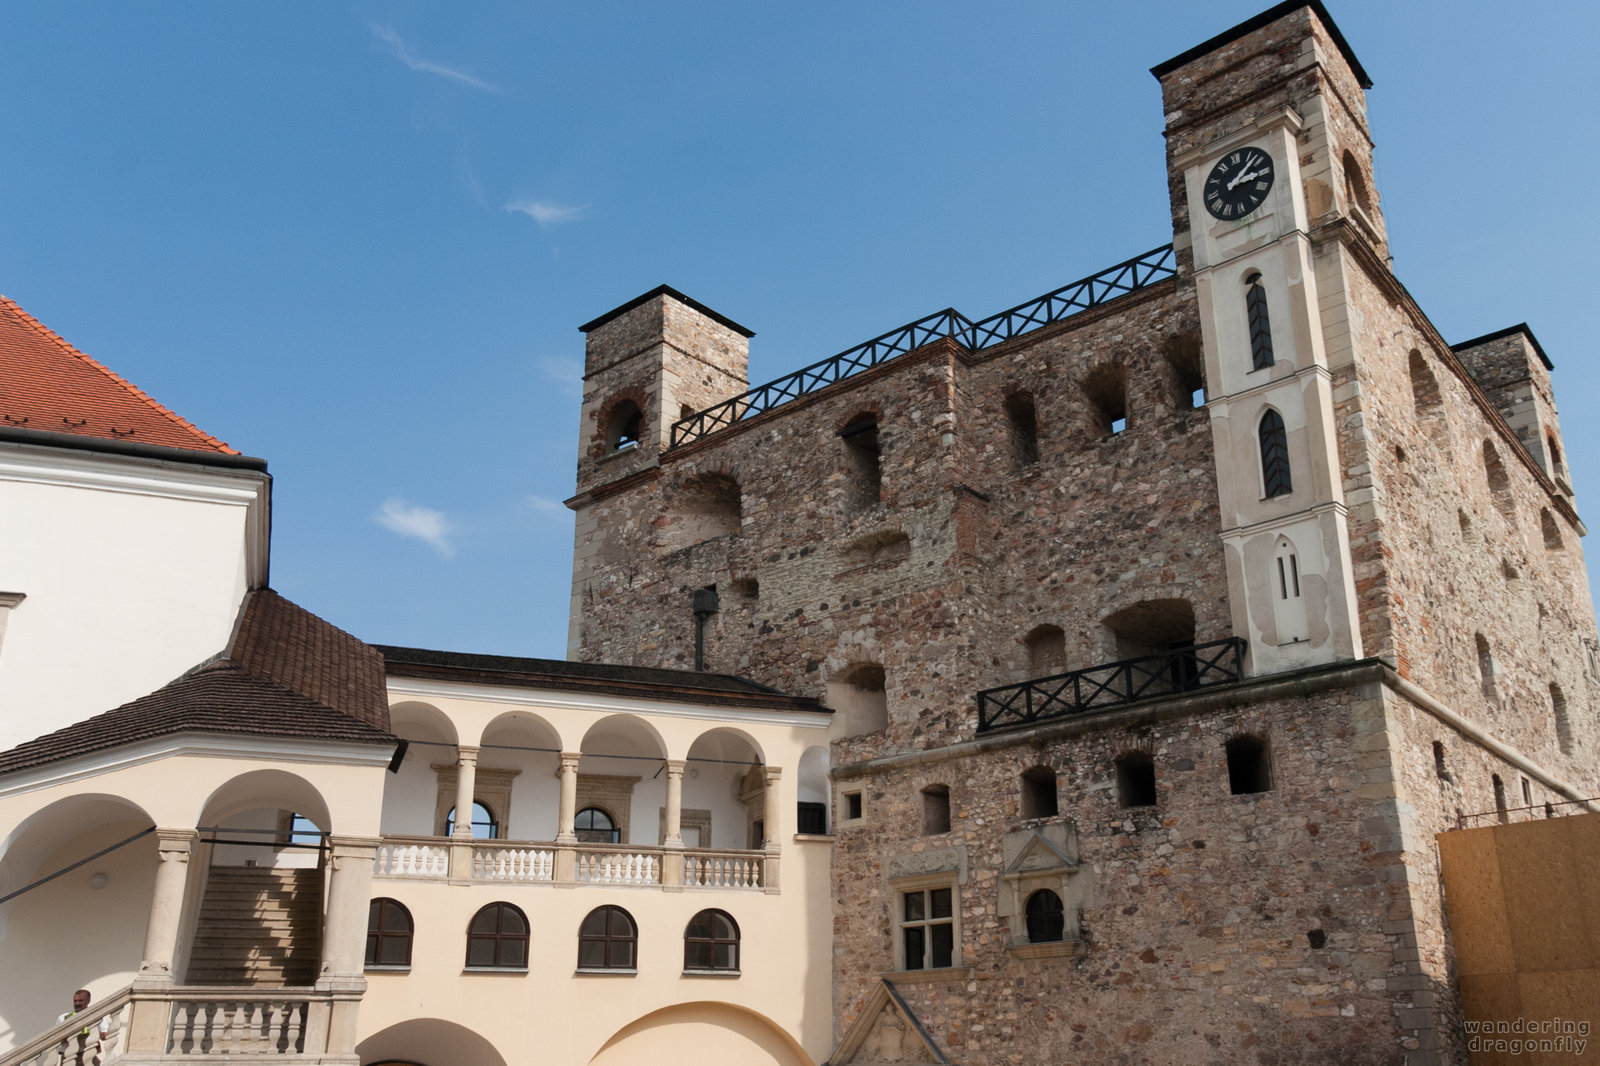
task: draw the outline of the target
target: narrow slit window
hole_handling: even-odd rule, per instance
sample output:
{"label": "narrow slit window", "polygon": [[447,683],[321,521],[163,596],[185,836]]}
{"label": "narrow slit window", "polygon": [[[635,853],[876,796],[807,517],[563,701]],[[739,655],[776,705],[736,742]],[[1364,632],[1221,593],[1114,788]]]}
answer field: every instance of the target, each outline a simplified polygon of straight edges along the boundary
{"label": "narrow slit window", "polygon": [[1286,427],[1282,418],[1276,411],[1269,409],[1262,417],[1259,426],[1259,433],[1263,475],[1264,497],[1269,498],[1290,494],[1292,485]]}
{"label": "narrow slit window", "polygon": [[1258,272],[1249,278],[1246,299],[1253,369],[1260,370],[1274,365],[1266,292],[1260,283],[1261,276]]}

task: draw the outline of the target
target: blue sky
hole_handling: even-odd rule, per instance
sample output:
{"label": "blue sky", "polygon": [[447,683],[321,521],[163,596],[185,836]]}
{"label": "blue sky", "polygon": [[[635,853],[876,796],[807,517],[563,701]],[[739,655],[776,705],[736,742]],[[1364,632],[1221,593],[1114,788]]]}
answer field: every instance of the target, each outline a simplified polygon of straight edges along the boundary
{"label": "blue sky", "polygon": [[[0,292],[206,430],[269,462],[275,477],[273,584],[286,595],[370,641],[520,655],[564,656],[572,520],[560,501],[572,494],[582,342],[576,326],[664,281],[753,329],[751,381],[764,381],[946,305],[983,317],[1169,240],[1159,88],[1147,69],[1266,7],[1265,1],[1209,3],[820,3],[134,4],[6,3],[0,68]],[[1452,342],[1527,320],[1551,357],[1581,514],[1600,496],[1593,341],[1598,4],[1329,2],[1333,15],[1377,85],[1369,95],[1380,190],[1399,276]]]}

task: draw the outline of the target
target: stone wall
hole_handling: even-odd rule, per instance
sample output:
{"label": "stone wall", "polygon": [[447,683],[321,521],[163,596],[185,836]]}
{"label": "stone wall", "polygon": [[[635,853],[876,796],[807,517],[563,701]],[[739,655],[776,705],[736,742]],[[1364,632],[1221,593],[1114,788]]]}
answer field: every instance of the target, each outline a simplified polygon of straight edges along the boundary
{"label": "stone wall", "polygon": [[[1198,333],[1191,291],[1162,285],[972,357],[952,341],[939,342],[692,444],[660,454],[658,468],[579,498],[579,579],[574,601],[575,654],[584,660],[689,667],[694,647],[693,589],[716,584],[721,607],[705,630],[706,668],[750,676],[794,694],[825,695],[827,683],[868,662],[883,667],[890,722],[886,735],[850,741],[852,754],[963,739],[975,728],[975,692],[1030,677],[1023,638],[1040,624],[1062,628],[1067,667],[1089,666],[1120,657],[1105,617],[1144,600],[1188,601],[1200,641],[1230,636],[1209,427],[1184,386]],[[680,532],[701,519],[689,502],[708,478],[738,484],[737,531],[699,541]],[[864,503],[842,430],[864,413],[876,418],[881,484],[875,503]],[[1110,367],[1126,381],[1126,428],[1113,434],[1098,419],[1084,380]],[[1036,458],[1023,459],[1005,403],[1019,393],[1030,397],[1036,420]]]}

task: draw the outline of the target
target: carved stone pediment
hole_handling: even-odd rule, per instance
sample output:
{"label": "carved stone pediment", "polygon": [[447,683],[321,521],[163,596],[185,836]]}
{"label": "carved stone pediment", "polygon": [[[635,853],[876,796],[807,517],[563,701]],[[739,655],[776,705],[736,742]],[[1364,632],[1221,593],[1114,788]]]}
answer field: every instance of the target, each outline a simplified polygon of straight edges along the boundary
{"label": "carved stone pediment", "polygon": [[1077,867],[1079,863],[1075,826],[1068,822],[1005,833],[1003,840],[1004,873],[1009,874]]}
{"label": "carved stone pediment", "polygon": [[862,1013],[850,1027],[825,1066],[894,1066],[898,1064],[927,1064],[953,1066],[951,1061],[917,1019],[891,982],[881,979],[865,1003]]}

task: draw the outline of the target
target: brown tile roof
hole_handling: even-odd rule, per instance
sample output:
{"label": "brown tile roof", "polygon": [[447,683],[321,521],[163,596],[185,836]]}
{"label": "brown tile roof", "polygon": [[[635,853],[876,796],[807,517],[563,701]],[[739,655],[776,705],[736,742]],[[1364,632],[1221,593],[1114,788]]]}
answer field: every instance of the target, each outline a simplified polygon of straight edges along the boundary
{"label": "brown tile roof", "polygon": [[197,667],[148,696],[0,753],[0,775],[164,735],[193,732],[395,744],[397,739],[390,734],[382,653],[268,589],[247,594],[230,646],[220,656]]}
{"label": "brown tile roof", "polygon": [[382,743],[395,743],[389,734],[276,683],[250,674],[236,663],[225,659],[203,665],[154,693],[97,716],[0,753],[0,775],[156,737],[181,733],[206,733]]}
{"label": "brown tile roof", "polygon": [[41,324],[9,298],[0,295],[0,426],[232,455],[239,452],[196,427]]}
{"label": "brown tile roof", "polygon": [[791,695],[738,676],[696,671],[453,652],[378,645],[390,676],[576,691],[589,691],[667,701],[832,713],[815,698]]}
{"label": "brown tile roof", "polygon": [[384,656],[379,650],[298,606],[268,588],[248,593],[228,656],[251,673],[276,682],[379,729],[388,730],[389,723]]}

